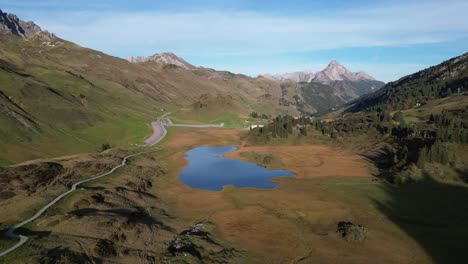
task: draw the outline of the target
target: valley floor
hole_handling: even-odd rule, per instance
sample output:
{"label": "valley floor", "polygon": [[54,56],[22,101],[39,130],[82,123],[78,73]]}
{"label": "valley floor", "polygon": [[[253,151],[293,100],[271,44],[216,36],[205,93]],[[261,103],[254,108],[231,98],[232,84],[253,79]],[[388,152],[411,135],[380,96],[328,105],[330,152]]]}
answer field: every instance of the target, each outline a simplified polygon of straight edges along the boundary
{"label": "valley floor", "polygon": [[[375,180],[371,173],[373,169],[371,165],[363,161],[361,157],[346,150],[328,147],[323,145],[247,147],[240,146],[238,150],[226,156],[236,158],[242,158],[244,152],[267,153],[275,157],[278,162],[271,167],[286,169],[295,173],[297,177],[279,178],[275,180],[281,184],[274,190],[240,189],[227,186],[221,193],[188,188],[178,180],[178,175],[186,163],[184,152],[195,146],[206,145],[235,145],[239,143],[238,132],[221,130],[222,136],[215,130],[184,130],[177,130],[163,145],[173,151],[168,157],[168,175],[160,184],[159,196],[171,205],[172,212],[179,217],[194,220],[206,218],[216,224],[216,235],[234,247],[246,251],[250,262],[257,263],[417,263],[431,262],[429,257],[417,243],[383,214],[372,200],[374,196],[385,199],[384,182]],[[336,224],[340,221],[348,221],[366,226],[371,232],[367,240],[361,244],[350,243],[343,240],[336,231]],[[345,192],[351,187],[355,187],[351,193]]]}
{"label": "valley floor", "polygon": [[[83,262],[100,260],[122,262],[163,262],[188,263],[226,261],[234,263],[425,263],[440,262],[447,255],[442,252],[434,255],[430,243],[422,243],[416,233],[438,234],[439,239],[454,239],[453,243],[447,242],[446,246],[455,246],[459,235],[441,234],[441,228],[419,223],[418,205],[409,203],[398,215],[402,218],[397,222],[393,217],[399,205],[396,198],[401,196],[411,202],[414,189],[397,189],[373,176],[374,168],[360,156],[344,149],[312,144],[297,146],[241,146],[240,130],[205,128],[196,129],[190,128],[168,127],[168,136],[160,144],[161,152],[145,154],[130,161],[128,166],[109,176],[90,183],[65,199],[43,216],[21,231],[34,236],[25,246],[0,260],[6,263],[22,263],[29,261],[60,260],[60,256]],[[298,176],[274,179],[281,184],[277,188],[270,190],[240,189],[227,186],[220,192],[192,189],[180,182],[177,176],[187,163],[183,156],[189,149],[205,145],[238,145],[239,149],[227,156],[254,161],[254,155],[270,155],[272,162],[266,166],[287,169]],[[203,256],[194,256],[188,252],[174,257],[166,250],[178,234],[199,222],[213,223],[209,236],[214,242],[200,241],[204,248],[196,248]],[[19,201],[19,197],[1,200],[1,209],[9,213],[0,215],[1,229],[34,211],[35,205],[44,203],[49,195],[33,193],[25,201],[20,213],[13,201]],[[363,243],[345,241],[336,231],[338,221],[347,221],[364,226],[369,230],[367,238]],[[114,164],[123,153],[115,153],[107,159],[107,166]],[[10,240],[0,239],[0,247],[12,244]],[[432,188],[431,195],[443,189]]]}

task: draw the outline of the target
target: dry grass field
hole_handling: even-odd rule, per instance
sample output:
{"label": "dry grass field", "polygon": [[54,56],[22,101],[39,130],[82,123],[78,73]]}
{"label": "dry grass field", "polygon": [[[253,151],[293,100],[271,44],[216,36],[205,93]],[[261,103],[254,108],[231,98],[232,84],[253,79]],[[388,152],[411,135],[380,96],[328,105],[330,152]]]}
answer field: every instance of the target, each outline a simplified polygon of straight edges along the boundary
{"label": "dry grass field", "polygon": [[[374,168],[360,156],[345,149],[316,144],[261,146],[243,146],[239,130],[211,129],[170,128],[168,136],[161,143],[162,151],[143,155],[132,160],[129,165],[109,176],[88,184],[55,206],[45,215],[26,227],[26,231],[32,232],[33,240],[4,259],[10,263],[22,263],[26,260],[46,254],[52,256],[63,254],[71,259],[103,259],[115,262],[134,262],[169,261],[166,249],[176,235],[199,221],[208,221],[213,224],[212,237],[216,243],[207,246],[216,250],[235,248],[241,256],[227,257],[205,250],[212,260],[236,263],[437,263],[441,259],[433,258],[431,245],[421,243],[415,230],[430,235],[440,235],[440,230],[427,224],[416,228],[392,221],[390,212],[417,219],[421,195],[412,197],[413,187],[397,189],[384,182],[373,177]],[[231,158],[250,159],[256,155],[270,155],[275,162],[268,167],[286,169],[297,174],[293,177],[273,179],[280,184],[276,189],[235,188],[227,186],[221,191],[209,191],[191,188],[179,181],[179,174],[186,164],[185,153],[193,147],[231,145],[238,146],[237,150],[226,155]],[[346,221],[365,226],[368,230],[367,238],[362,242],[346,242],[336,231],[338,221]],[[50,195],[34,195],[21,205],[22,209],[15,212],[8,209],[8,199],[2,202],[9,211],[8,217],[4,215],[1,222],[8,223],[31,214],[30,207],[45,202]],[[96,251],[97,244],[103,239],[113,241],[116,255],[99,255]],[[197,263],[201,261],[186,253],[171,260],[175,263]],[[402,208],[395,197],[401,197],[408,201],[414,200],[418,204]],[[59,163],[71,165],[84,157],[55,160]],[[3,248],[12,241],[0,240]]]}
{"label": "dry grass field", "polygon": [[[156,191],[161,199],[169,205],[169,211],[179,219],[190,222],[206,219],[212,221],[216,226],[216,233],[223,241],[246,252],[250,262],[259,263],[416,263],[429,262],[429,258],[417,243],[391,222],[376,208],[367,193],[368,190],[378,192],[382,183],[372,180],[371,168],[357,155],[345,150],[319,145],[291,146],[241,147],[235,152],[227,154],[228,157],[240,158],[242,152],[270,153],[280,160],[281,168],[295,172],[296,177],[274,179],[281,184],[277,189],[267,190],[226,187],[220,192],[207,191],[189,188],[178,180],[178,175],[187,162],[184,158],[184,152],[195,146],[208,145],[239,145],[237,130],[190,130],[182,129],[173,131],[172,136],[162,144],[169,150],[163,161],[167,164],[168,172],[167,177],[161,178]],[[367,240],[357,244],[344,241],[336,232],[337,221],[349,221],[366,226],[371,230]],[[358,196],[343,194],[341,184],[346,188],[355,185],[362,196]]]}

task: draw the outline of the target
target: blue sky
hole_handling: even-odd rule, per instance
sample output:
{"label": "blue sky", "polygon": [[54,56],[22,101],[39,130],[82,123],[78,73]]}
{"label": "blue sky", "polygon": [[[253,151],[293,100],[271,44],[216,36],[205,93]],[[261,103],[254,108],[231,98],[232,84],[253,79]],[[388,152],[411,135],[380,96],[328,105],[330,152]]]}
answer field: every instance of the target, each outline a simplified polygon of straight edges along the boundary
{"label": "blue sky", "polygon": [[0,8],[5,12],[15,13],[22,19],[35,21],[43,28],[55,33],[60,37],[90,48],[123,58],[134,55],[150,55],[161,52],[172,51],[195,65],[253,75],[265,73],[277,73],[309,69],[316,71],[323,69],[331,59],[336,59],[352,71],[364,70],[378,79],[388,82],[468,51],[468,0],[424,1],[371,1],[367,0],[347,1],[339,0],[317,1],[308,0],[276,1],[219,0],[183,1],[135,0],[131,1],[113,0],[90,0],[72,1],[50,0],[20,0],[8,1],[0,0]]}

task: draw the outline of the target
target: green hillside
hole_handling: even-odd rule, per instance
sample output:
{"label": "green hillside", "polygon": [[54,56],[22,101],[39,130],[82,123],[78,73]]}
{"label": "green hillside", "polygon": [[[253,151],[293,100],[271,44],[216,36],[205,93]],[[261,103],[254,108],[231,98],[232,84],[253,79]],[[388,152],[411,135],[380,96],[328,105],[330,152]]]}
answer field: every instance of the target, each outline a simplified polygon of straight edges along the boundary
{"label": "green hillside", "polygon": [[[202,68],[198,68],[192,71],[183,69],[174,65],[163,65],[156,63],[133,63],[73,44],[59,38],[45,39],[40,35],[30,38],[22,38],[14,35],[0,34],[0,146],[3,151],[0,154],[0,164],[10,164],[35,158],[48,157],[100,150],[102,143],[109,143],[113,146],[126,146],[142,143],[143,139],[152,132],[147,125],[164,111],[174,111],[184,109],[201,100],[204,96],[230,98],[235,106],[223,109],[225,105],[211,104],[214,108],[198,117],[199,121],[218,122],[223,115],[246,115],[254,110],[272,114],[285,112],[296,112],[295,106],[280,106],[281,91],[278,83],[269,80],[252,78],[242,75]],[[221,115],[212,115],[217,111]]]}
{"label": "green hillside", "polygon": [[316,112],[321,113],[326,112],[333,108],[337,108],[346,102],[339,97],[330,86],[325,85],[318,83],[308,83],[300,86],[300,92],[304,100],[304,104],[313,106]]}
{"label": "green hillside", "polygon": [[432,100],[445,97],[456,93],[460,93],[468,90],[468,67],[466,67],[468,60],[468,52],[462,55],[443,62],[440,64],[401,78],[394,82],[390,82],[381,89],[373,93],[364,96],[356,100],[348,110],[350,112],[358,112],[366,109],[373,110],[384,107],[388,110],[406,109],[424,104]]}

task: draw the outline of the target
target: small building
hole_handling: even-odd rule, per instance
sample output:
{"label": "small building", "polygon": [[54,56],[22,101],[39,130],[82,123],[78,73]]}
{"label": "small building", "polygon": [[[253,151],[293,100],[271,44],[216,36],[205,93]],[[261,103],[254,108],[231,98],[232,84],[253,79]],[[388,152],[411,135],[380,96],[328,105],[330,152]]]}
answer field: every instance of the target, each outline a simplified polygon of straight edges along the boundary
{"label": "small building", "polygon": [[264,124],[251,124],[250,127],[250,129],[259,128],[261,128],[265,126]]}

